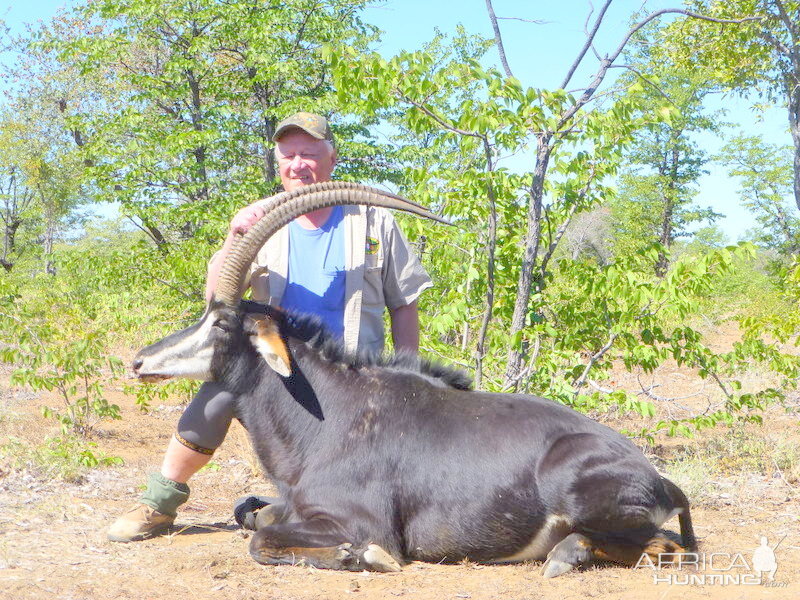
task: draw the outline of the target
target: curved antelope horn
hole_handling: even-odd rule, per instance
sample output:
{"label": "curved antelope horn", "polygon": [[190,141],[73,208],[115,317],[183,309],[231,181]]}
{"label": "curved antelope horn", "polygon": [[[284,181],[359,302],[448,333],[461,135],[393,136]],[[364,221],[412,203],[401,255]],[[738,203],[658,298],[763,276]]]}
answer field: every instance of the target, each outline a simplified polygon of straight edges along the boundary
{"label": "curved antelope horn", "polygon": [[341,181],[328,181],[304,186],[290,192],[282,192],[259,201],[266,212],[269,212],[275,207],[295,197],[317,191],[336,190],[359,190],[368,191],[389,198],[400,200],[408,204],[427,211],[425,206],[392,193],[376,188],[353,182]]}
{"label": "curved antelope horn", "polygon": [[275,232],[298,216],[323,208],[339,205],[349,204],[370,205],[407,211],[446,224],[450,224],[447,220],[432,213],[423,207],[399,196],[358,184],[328,185],[335,182],[327,182],[303,187],[293,192],[285,192],[269,198],[265,202],[266,214],[243,235],[238,237],[221,268],[215,292],[216,299],[229,306],[235,306],[241,298],[241,288],[250,265],[263,245]]}

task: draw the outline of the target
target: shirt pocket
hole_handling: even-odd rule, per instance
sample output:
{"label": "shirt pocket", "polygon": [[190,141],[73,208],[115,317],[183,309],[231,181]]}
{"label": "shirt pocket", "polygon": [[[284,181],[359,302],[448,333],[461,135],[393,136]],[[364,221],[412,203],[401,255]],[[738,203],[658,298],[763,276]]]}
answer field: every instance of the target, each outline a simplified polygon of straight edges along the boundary
{"label": "shirt pocket", "polygon": [[364,282],[363,287],[362,302],[367,305],[384,305],[383,283],[382,274],[382,262],[379,256],[375,255],[367,255],[365,259]]}

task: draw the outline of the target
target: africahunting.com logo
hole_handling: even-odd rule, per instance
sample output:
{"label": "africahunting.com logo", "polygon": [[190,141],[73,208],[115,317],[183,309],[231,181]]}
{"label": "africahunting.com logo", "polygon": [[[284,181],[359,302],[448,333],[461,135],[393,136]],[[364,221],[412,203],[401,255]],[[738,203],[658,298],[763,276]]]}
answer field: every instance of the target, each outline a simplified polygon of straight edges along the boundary
{"label": "africahunting.com logo", "polygon": [[762,535],[759,546],[751,553],[731,553],[723,552],[701,553],[662,553],[654,558],[644,552],[635,566],[636,569],[649,569],[653,571],[653,580],[655,584],[683,585],[763,585],[769,587],[785,587],[788,583],[775,581],[775,576],[778,566],[775,552],[785,538],[781,539],[773,548],[769,546],[767,538]]}

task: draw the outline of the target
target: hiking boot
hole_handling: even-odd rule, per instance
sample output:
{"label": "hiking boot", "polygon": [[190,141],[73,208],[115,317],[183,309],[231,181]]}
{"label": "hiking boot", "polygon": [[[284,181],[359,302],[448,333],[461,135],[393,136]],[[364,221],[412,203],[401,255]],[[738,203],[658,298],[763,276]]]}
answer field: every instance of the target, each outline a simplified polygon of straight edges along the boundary
{"label": "hiking boot", "polygon": [[174,522],[175,516],[164,514],[145,504],[137,504],[113,523],[108,530],[107,537],[110,541],[119,542],[127,542],[143,540],[166,532]]}

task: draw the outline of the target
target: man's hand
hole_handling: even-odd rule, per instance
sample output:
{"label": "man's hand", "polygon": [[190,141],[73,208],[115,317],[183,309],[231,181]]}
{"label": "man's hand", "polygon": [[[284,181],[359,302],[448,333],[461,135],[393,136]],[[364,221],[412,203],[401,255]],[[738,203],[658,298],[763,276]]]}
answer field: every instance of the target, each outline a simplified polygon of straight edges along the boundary
{"label": "man's hand", "polygon": [[256,223],[265,215],[265,210],[262,205],[257,202],[247,206],[239,210],[231,221],[228,234],[222,248],[215,256],[209,264],[206,285],[206,300],[210,301],[215,290],[220,269],[232,246],[237,233],[243,235]]}
{"label": "man's hand", "polygon": [[240,234],[244,235],[247,231],[265,215],[265,210],[260,204],[254,203],[238,211],[230,223],[230,232],[234,234]]}

